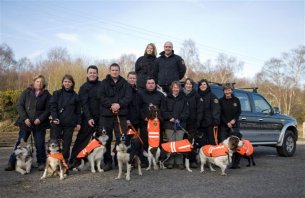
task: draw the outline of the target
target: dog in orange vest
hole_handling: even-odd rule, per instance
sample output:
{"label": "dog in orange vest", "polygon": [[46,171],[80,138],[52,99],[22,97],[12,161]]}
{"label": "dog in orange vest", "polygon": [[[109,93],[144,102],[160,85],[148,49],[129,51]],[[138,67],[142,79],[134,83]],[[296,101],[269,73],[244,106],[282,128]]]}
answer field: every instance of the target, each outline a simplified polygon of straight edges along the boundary
{"label": "dog in orange vest", "polygon": [[[254,149],[252,144],[249,140],[245,139],[240,140],[242,141],[243,145],[240,147],[238,147],[237,152],[246,159],[247,159],[248,162],[247,167],[250,167],[251,165],[251,161],[253,166],[257,165],[256,164],[254,161],[253,153],[254,155]],[[238,160],[237,164],[239,164],[240,157],[236,160]]]}
{"label": "dog in orange vest", "polygon": [[227,167],[231,160],[233,153],[236,152],[237,148],[243,145],[242,144],[242,143],[238,137],[234,136],[231,136],[226,139],[220,144],[215,146],[211,145],[206,145],[201,148],[199,153],[201,164],[201,173],[205,172],[204,171],[204,166],[207,162],[209,165],[209,167],[211,171],[215,171],[212,166],[211,164],[214,164],[221,168],[221,175],[226,176],[224,175],[228,175],[225,172]]}
{"label": "dog in orange vest", "polygon": [[44,179],[50,176],[54,176],[58,175],[60,178],[60,180],[63,180],[67,175],[67,173],[69,169],[65,161],[61,152],[62,148],[62,141],[60,140],[50,139],[48,142],[48,155],[46,163],[45,170],[41,179]]}

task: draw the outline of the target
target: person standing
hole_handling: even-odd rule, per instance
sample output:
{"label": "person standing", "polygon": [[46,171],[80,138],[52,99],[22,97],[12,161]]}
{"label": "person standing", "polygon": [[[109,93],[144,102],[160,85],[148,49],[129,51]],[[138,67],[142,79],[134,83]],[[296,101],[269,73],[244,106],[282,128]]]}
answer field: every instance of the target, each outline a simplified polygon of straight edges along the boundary
{"label": "person standing", "polygon": [[[184,131],[181,129],[186,127],[186,123],[189,116],[189,107],[187,101],[183,92],[181,92],[181,87],[179,81],[175,81],[171,83],[170,89],[171,93],[167,97],[164,104],[161,108],[162,115],[164,120],[164,124],[165,134],[169,142],[172,142],[182,140],[184,136]],[[167,163],[167,168],[172,169],[174,165],[177,165],[179,169],[184,169],[183,160],[183,155],[178,153],[177,152],[174,156],[170,157]]]}
{"label": "person standing", "polygon": [[136,62],[135,65],[135,71],[137,75],[137,87],[141,90],[145,90],[146,88],[146,81],[148,77],[154,77],[152,78],[156,79],[156,73],[155,75],[156,67],[155,69],[156,65],[155,60],[156,60],[157,52],[155,44],[151,43],[149,43],[146,47],[145,51],[144,52],[144,56],[139,57]]}
{"label": "person standing", "polygon": [[[192,79],[188,78],[186,78],[183,90],[185,97],[189,105],[190,111],[190,115],[187,121],[186,125],[186,129],[192,137],[196,137],[195,136],[197,132],[196,124],[197,114],[197,108],[198,94],[196,90],[194,88],[194,82]],[[196,168],[198,167],[196,158],[196,154],[195,152],[191,152],[189,156],[190,160],[190,164],[191,168]],[[189,137],[188,137],[186,138],[191,138]]]}
{"label": "person standing", "polygon": [[[25,90],[22,93],[17,103],[17,109],[19,116],[15,124],[19,127],[19,131],[18,138],[15,145],[14,151],[20,143],[22,138],[26,143],[31,133],[33,134],[36,151],[38,169],[41,171],[45,169],[46,156],[45,143],[45,139],[46,129],[50,128],[50,124],[48,118],[50,114],[49,109],[49,102],[51,95],[47,89],[47,81],[43,75],[38,75],[33,78],[33,84]],[[16,154],[12,153],[9,160],[8,165],[5,169],[7,171],[11,171],[15,169],[16,159]]]}
{"label": "person standing", "polygon": [[130,71],[127,76],[127,80],[132,90],[132,99],[129,105],[128,106],[128,113],[126,118],[127,120],[127,126],[132,126],[139,132],[141,116],[140,106],[141,107],[142,100],[137,88],[137,75],[134,71]]}
{"label": "person standing", "polygon": [[74,90],[75,82],[72,76],[68,74],[65,74],[62,80],[62,89],[54,91],[52,97],[50,101],[50,110],[52,118],[52,129],[50,135],[51,139],[63,139],[63,155],[66,162],[68,162],[70,155],[70,149],[74,128],[79,131],[81,127],[81,106],[78,94]]}
{"label": "person standing", "polygon": [[123,134],[126,138],[127,122],[126,118],[128,113],[128,106],[132,99],[132,90],[129,84],[124,78],[120,76],[120,66],[116,63],[112,63],[109,68],[109,73],[103,81],[100,91],[101,98],[100,103],[100,127],[105,129],[109,138],[106,145],[107,150],[104,156],[105,167],[103,169],[107,171],[112,169],[111,144],[113,137],[113,130],[118,144]]}
{"label": "person standing", "polygon": [[87,81],[80,87],[79,94],[82,109],[81,122],[81,128],[77,135],[75,142],[72,149],[70,158],[69,162],[70,166],[68,167],[74,167],[70,164],[73,164],[79,152],[85,148],[89,142],[93,134],[94,130],[99,130],[99,106],[100,100],[99,91],[101,84],[98,77],[98,68],[94,65],[90,65],[87,69]]}
{"label": "person standing", "polygon": [[[233,94],[233,88],[232,84],[228,83],[226,83],[223,87],[224,95],[221,99],[220,97],[219,103],[221,108],[221,112],[220,133],[220,141],[224,140],[231,135],[234,135],[242,139],[242,135],[239,130],[239,124],[238,120],[241,113],[241,109],[240,100],[236,97]],[[232,157],[232,163],[230,168],[232,169],[239,168],[239,161],[240,157],[241,157],[239,153],[235,152]]]}
{"label": "person standing", "polygon": [[156,68],[157,84],[161,86],[164,91],[168,94],[170,90],[169,91],[169,87],[173,81],[177,81],[181,80],[184,76],[186,72],[186,67],[183,59],[179,56],[175,54],[174,53],[173,46],[172,42],[168,41],[164,43],[164,51],[160,53],[160,57],[157,58],[156,63]]}
{"label": "person standing", "polygon": [[199,97],[197,103],[198,104],[197,109],[197,128],[199,133],[203,135],[205,140],[206,144],[214,145],[216,144],[214,136],[214,130],[218,130],[218,126],[220,123],[220,110],[219,101],[217,97],[212,92],[207,80],[203,79],[198,82],[199,89],[198,90]]}

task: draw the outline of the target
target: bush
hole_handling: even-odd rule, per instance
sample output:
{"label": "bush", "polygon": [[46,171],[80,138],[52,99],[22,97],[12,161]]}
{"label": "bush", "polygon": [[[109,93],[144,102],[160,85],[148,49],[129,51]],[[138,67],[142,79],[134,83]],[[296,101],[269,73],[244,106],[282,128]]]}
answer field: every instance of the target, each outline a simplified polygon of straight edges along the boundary
{"label": "bush", "polygon": [[0,91],[0,121],[9,120],[14,120],[17,118],[18,114],[16,108],[16,104],[19,98],[22,91],[23,90],[8,90],[4,91]]}

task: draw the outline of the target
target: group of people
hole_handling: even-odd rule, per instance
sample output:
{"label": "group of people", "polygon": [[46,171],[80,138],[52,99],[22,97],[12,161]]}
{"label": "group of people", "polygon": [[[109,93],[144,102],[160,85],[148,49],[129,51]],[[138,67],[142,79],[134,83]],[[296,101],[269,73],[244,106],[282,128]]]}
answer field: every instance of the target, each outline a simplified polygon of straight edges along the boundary
{"label": "group of people", "polygon": [[[20,129],[15,148],[20,144],[21,139],[28,141],[29,137],[33,134],[36,149],[38,170],[44,170],[46,158],[45,141],[46,129],[51,128],[50,139],[63,139],[63,157],[72,166],[78,153],[89,143],[94,131],[104,129],[109,137],[106,145],[107,151],[104,156],[104,171],[113,169],[113,159],[111,155],[111,145],[114,133],[117,142],[131,125],[139,131],[143,143],[144,151],[148,149],[147,123],[149,118],[149,105],[153,104],[160,109],[161,135],[169,141],[177,141],[185,138],[185,131],[193,135],[197,134],[203,136],[205,140],[204,144],[215,144],[224,140],[234,131],[238,135],[238,120],[241,110],[239,100],[232,94],[233,88],[229,83],[224,86],[224,97],[219,99],[212,93],[208,81],[204,79],[198,82],[198,90],[194,90],[194,81],[188,77],[184,82],[183,89],[179,81],[185,76],[186,67],[183,59],[174,53],[172,42],[165,42],[164,49],[157,58],[157,51],[155,46],[152,42],[146,46],[144,53],[135,63],[135,71],[129,72],[126,79],[120,75],[120,65],[114,63],[109,66],[109,73],[101,82],[99,79],[97,66],[91,64],[87,69],[87,81],[80,87],[78,95],[74,90],[75,83],[73,77],[67,74],[62,78],[62,88],[55,91],[52,96],[46,88],[47,84],[45,77],[41,75],[34,77],[33,82],[20,96],[17,106],[19,116],[16,122]],[[177,154],[169,159],[166,167],[170,169],[176,166],[180,169],[184,168],[182,155]],[[13,152],[10,157],[8,165],[5,170],[9,171],[15,168],[16,157]],[[70,153],[73,131],[78,131],[76,139]],[[219,128],[219,134],[215,140],[214,130]],[[143,167],[147,166],[147,159],[141,159]],[[191,164],[194,169],[197,165],[195,157]],[[162,88],[163,92],[158,91],[157,87]]]}

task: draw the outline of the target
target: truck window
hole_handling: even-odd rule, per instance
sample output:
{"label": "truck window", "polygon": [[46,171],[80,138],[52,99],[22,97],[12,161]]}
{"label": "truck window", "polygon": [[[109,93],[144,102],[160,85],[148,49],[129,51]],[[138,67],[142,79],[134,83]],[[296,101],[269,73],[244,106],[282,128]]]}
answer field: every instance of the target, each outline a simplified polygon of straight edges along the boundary
{"label": "truck window", "polygon": [[233,94],[237,97],[239,98],[241,106],[241,110],[244,111],[251,111],[250,103],[249,98],[247,93],[246,93],[235,91]]}

